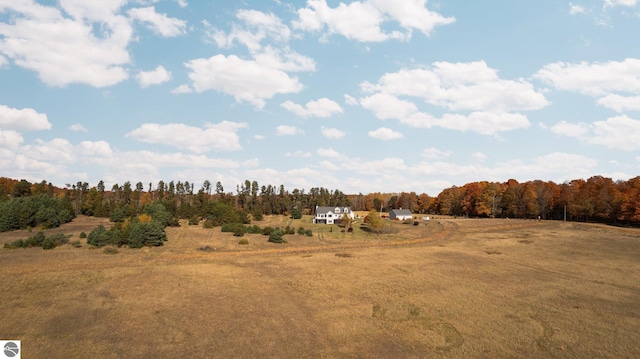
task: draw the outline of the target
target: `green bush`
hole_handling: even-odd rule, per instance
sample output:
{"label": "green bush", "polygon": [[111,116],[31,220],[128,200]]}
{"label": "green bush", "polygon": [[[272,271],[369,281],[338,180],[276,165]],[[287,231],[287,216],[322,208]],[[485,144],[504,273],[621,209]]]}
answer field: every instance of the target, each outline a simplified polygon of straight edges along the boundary
{"label": "green bush", "polygon": [[268,226],[262,229],[262,234],[265,235],[269,235],[275,230],[272,227]]}
{"label": "green bush", "polygon": [[280,228],[276,228],[270,233],[268,241],[274,243],[284,243],[284,239],[283,238],[284,234],[282,230]]}
{"label": "green bush", "polygon": [[243,238],[239,240],[238,244],[241,245],[248,245],[249,243],[248,239],[244,238]]}
{"label": "green bush", "polygon": [[302,211],[300,209],[296,208],[294,208],[291,212],[291,218],[296,219],[301,219],[302,217]]}
{"label": "green bush", "polygon": [[[54,246],[60,246],[68,243],[71,236],[72,235],[65,235],[61,233],[57,234],[54,234],[46,238],[52,240],[54,244]],[[43,244],[44,246],[44,241]]]}
{"label": "green bush", "polygon": [[83,239],[87,238],[87,235],[84,231],[80,233],[79,238]]}
{"label": "green bush", "polygon": [[140,248],[144,246],[162,246],[167,239],[167,237],[163,224],[155,220],[149,223],[134,223],[131,225],[131,229],[128,240],[129,247],[134,248]]}
{"label": "green bush", "polygon": [[262,221],[263,219],[263,214],[261,209],[256,207],[252,212],[252,216],[253,220],[258,221]]}
{"label": "green bush", "polygon": [[55,248],[56,246],[54,242],[51,238],[45,238],[42,244],[42,248],[46,250]]}
{"label": "green bush", "polygon": [[305,232],[306,236],[310,236],[309,237],[313,236],[313,233],[311,229],[307,229]]}
{"label": "green bush", "polygon": [[245,233],[256,234],[261,234],[263,229],[256,225],[252,225],[254,226],[246,226],[245,229]]}
{"label": "green bush", "polygon": [[74,248],[78,248],[82,247],[82,243],[81,245],[80,241],[74,241],[70,243]]}
{"label": "green bush", "polygon": [[297,233],[300,235],[304,235],[305,233],[305,228],[301,227],[299,227]]}
{"label": "green bush", "polygon": [[199,216],[192,216],[189,220],[188,224],[191,225],[197,225],[199,224],[200,220]]}
{"label": "green bush", "polygon": [[207,219],[203,224],[203,228],[214,228],[215,226],[215,221],[212,219]]}
{"label": "green bush", "polygon": [[118,254],[119,252],[118,248],[114,246],[108,246],[103,248],[103,253],[113,255]]}
{"label": "green bush", "polygon": [[236,224],[234,227],[233,231],[233,235],[237,237],[241,237],[244,236],[245,232],[244,229],[245,229],[243,225],[241,224]]}
{"label": "green bush", "polygon": [[117,240],[114,241],[114,237],[112,232],[107,230],[103,225],[100,225],[90,232],[87,238],[87,243],[92,246],[99,247],[103,247],[110,244],[116,244]]}

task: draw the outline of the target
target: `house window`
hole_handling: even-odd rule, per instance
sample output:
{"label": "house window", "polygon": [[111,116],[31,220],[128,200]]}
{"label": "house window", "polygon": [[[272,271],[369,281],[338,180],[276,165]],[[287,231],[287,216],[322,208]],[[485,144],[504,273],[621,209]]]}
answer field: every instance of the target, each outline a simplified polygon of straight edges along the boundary
{"label": "house window", "polygon": [[340,212],[340,208],[335,208],[335,211],[333,211],[337,214],[341,213]]}

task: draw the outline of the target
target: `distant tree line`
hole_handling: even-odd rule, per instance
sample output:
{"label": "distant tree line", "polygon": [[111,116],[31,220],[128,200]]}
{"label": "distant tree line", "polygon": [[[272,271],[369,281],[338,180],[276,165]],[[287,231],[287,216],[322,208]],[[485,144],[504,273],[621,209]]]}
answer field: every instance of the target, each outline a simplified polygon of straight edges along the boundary
{"label": "distant tree line", "polygon": [[533,218],[580,221],[593,221],[607,223],[640,224],[640,176],[626,181],[616,181],[600,176],[594,176],[586,180],[578,179],[559,184],[537,180],[520,183],[512,178],[505,183],[491,182],[472,182],[460,187],[455,186],[442,191],[434,201],[433,213],[474,217]]}
{"label": "distant tree line", "polygon": [[142,182],[114,184],[108,190],[102,180],[92,187],[84,181],[58,188],[44,181],[37,183],[0,177],[0,231],[37,226],[54,227],[80,214],[107,218],[116,223],[124,223],[127,219],[134,221],[151,208],[164,208],[162,219],[155,217],[163,226],[176,225],[179,219],[187,219],[191,222],[207,221],[209,225],[220,226],[226,223],[250,223],[251,219],[260,220],[263,215],[292,215],[297,218],[302,214],[313,214],[317,206],[349,206],[354,210],[366,211],[375,210],[379,212],[400,208],[408,209],[415,213],[427,213],[460,216],[559,219],[599,222],[636,224],[640,223],[640,176],[623,182],[600,176],[595,176],[585,180],[579,179],[559,184],[537,180],[520,183],[512,178],[505,183],[481,181],[469,183],[460,187],[454,186],[444,190],[436,197],[417,192],[355,194],[347,195],[341,191],[318,187],[288,190],[282,185],[259,185],[257,181],[246,180],[236,186],[235,192],[227,192],[219,181],[214,185],[208,179],[196,190],[194,184],[187,181],[149,183],[145,186]]}

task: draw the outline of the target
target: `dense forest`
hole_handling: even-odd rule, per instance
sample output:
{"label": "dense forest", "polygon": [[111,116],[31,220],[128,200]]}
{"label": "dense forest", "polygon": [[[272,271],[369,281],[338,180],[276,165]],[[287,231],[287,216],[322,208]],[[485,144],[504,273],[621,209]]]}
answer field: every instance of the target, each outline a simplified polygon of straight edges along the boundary
{"label": "dense forest", "polygon": [[264,215],[288,215],[294,210],[313,215],[316,206],[350,206],[357,211],[385,211],[398,208],[408,209],[415,213],[476,217],[531,218],[634,224],[640,223],[640,176],[626,181],[616,181],[598,175],[586,180],[578,179],[559,184],[537,180],[520,183],[512,179],[505,182],[474,182],[445,189],[436,197],[414,192],[390,193],[348,194],[320,187],[288,190],[284,186],[263,185],[247,180],[236,186],[235,191],[226,191],[219,181],[214,185],[207,180],[196,190],[194,183],[177,181],[142,184],[127,182],[113,185],[108,190],[102,181],[91,187],[85,181],[59,188],[45,181],[33,183],[23,180],[0,178],[0,231],[36,226],[53,227],[70,220],[77,215],[108,217],[114,222],[141,215],[158,204],[167,212],[163,225],[175,224],[178,219],[210,219],[217,225],[231,222],[248,223],[250,218],[259,219]]}

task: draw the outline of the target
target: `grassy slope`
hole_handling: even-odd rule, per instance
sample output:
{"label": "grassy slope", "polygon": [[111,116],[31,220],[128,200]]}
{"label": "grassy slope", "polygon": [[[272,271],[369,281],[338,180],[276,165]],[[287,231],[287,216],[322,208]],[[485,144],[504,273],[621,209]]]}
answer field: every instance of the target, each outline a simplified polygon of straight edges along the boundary
{"label": "grassy slope", "polygon": [[[118,255],[105,255],[102,250],[64,246],[47,252],[39,248],[11,250],[0,249],[0,283],[4,290],[2,296],[0,338],[22,340],[24,358],[75,357],[179,357],[202,358],[293,357],[298,358],[339,357],[385,358],[416,357],[577,357],[640,357],[640,245],[640,232],[600,226],[567,223],[508,220],[445,220],[418,226],[395,224],[396,233],[386,236],[332,232],[321,240],[315,227],[313,237],[289,236],[289,245],[267,244],[265,236],[247,236],[251,244],[241,247],[234,236],[194,226],[169,229],[169,240],[163,248],[121,249]],[[73,241],[83,229],[88,233],[95,219],[81,218],[58,231],[74,234]],[[0,244],[25,233],[0,233]],[[285,223],[286,219],[273,217],[258,225]],[[197,250],[205,244],[217,249],[211,253]],[[303,219],[302,226],[314,227]]]}

